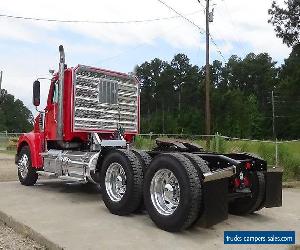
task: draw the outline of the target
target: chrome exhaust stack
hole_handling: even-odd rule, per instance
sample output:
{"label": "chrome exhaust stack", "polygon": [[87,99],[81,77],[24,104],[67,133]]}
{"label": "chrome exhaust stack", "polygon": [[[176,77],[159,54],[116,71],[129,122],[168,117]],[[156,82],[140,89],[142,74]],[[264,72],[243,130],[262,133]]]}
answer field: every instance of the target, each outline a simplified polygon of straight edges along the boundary
{"label": "chrome exhaust stack", "polygon": [[59,61],[59,84],[58,103],[57,123],[57,139],[58,141],[62,141],[63,139],[63,100],[64,84],[64,80],[65,60],[65,56],[64,49],[62,45],[60,45],[59,48],[59,52],[60,56]]}

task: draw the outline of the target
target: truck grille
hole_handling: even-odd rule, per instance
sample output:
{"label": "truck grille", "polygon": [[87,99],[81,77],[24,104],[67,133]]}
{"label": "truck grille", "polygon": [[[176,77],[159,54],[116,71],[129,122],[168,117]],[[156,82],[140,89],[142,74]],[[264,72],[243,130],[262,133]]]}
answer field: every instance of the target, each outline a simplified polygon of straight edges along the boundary
{"label": "truck grille", "polygon": [[113,76],[107,73],[84,66],[80,66],[75,70],[74,91],[74,120],[73,127],[74,131],[97,130],[115,130],[118,124],[126,130],[124,131],[137,131],[138,121],[138,85],[134,78],[128,77],[121,77]]}

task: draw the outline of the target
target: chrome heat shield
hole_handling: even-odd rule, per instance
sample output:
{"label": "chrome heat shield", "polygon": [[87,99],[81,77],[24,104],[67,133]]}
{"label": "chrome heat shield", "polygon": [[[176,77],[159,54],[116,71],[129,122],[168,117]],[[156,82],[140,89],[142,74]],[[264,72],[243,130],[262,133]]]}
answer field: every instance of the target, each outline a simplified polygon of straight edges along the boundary
{"label": "chrome heat shield", "polygon": [[125,129],[126,132],[137,132],[138,128],[138,101],[139,85],[137,81],[134,77],[124,74],[116,73],[112,72],[80,65],[75,68],[73,77],[74,81],[74,95],[73,118],[73,131],[112,131],[117,129],[118,125]]}

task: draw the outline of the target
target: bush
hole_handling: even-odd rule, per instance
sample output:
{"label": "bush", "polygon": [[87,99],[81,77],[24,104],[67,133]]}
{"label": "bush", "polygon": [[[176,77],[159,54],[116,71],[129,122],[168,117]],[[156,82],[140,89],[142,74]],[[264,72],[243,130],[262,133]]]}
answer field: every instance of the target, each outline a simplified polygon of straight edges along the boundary
{"label": "bush", "polygon": [[289,149],[289,145],[285,144],[281,144],[280,146],[279,144],[279,164],[284,167],[284,180],[300,180],[300,157],[299,153],[297,154],[293,154],[291,150]]}
{"label": "bush", "polygon": [[149,138],[145,138],[141,136],[136,136],[134,140],[134,147],[138,149],[149,150],[151,150],[155,145],[155,140],[153,140]]}

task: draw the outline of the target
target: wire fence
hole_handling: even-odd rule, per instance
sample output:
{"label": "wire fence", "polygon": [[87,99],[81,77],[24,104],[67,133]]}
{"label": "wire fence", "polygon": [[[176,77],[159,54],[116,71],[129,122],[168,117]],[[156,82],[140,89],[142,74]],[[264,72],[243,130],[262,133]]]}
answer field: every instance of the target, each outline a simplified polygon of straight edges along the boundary
{"label": "wire fence", "polygon": [[[207,140],[207,138],[210,138],[211,144],[214,150],[218,151],[222,150],[221,145],[222,141],[234,142],[235,140],[237,143],[244,142],[271,143],[276,144],[291,143],[300,142],[300,139],[288,140],[276,140],[278,141],[270,140],[265,140],[251,139],[234,137],[226,136],[221,135],[217,133],[212,135],[196,134],[166,134],[152,133],[149,133],[145,134],[139,134],[139,137],[146,138],[151,139],[149,140],[154,140],[161,137],[164,138],[185,139],[194,141],[203,142]],[[4,144],[10,140],[15,140],[23,133],[10,133],[6,131],[2,132],[0,132],[0,144]]]}
{"label": "wire fence", "polygon": [[244,141],[253,142],[272,143],[276,143],[280,144],[283,143],[287,143],[300,142],[300,139],[288,140],[276,140],[278,141],[271,140],[267,140],[251,139],[234,137],[226,136],[221,135],[217,133],[212,135],[206,135],[178,134],[160,134],[149,133],[145,134],[139,134],[140,137],[152,139],[161,138],[159,137],[168,138],[182,139],[195,140],[205,140],[210,137],[210,140],[219,140],[217,139],[228,141]]}
{"label": "wire fence", "polygon": [[21,134],[22,133],[9,133],[5,131],[4,132],[0,132],[0,151],[11,150],[15,150],[18,138]]}
{"label": "wire fence", "polygon": [[[257,155],[268,161],[268,166],[278,166],[284,168],[284,177],[286,180],[291,179],[300,179],[300,140],[265,140],[245,139],[220,135],[218,133],[214,135],[202,135],[180,134],[161,134],[150,133],[146,134],[141,134],[135,138],[134,144],[136,148],[151,150],[156,145],[155,140],[157,138],[169,138],[189,140],[200,145],[206,150],[221,153],[228,153],[233,152],[237,153],[242,152],[249,152]],[[17,141],[21,133],[8,133],[5,131],[0,133],[0,151],[8,151],[12,152],[16,150]],[[206,148],[206,140],[209,136],[210,140],[210,148]]]}

